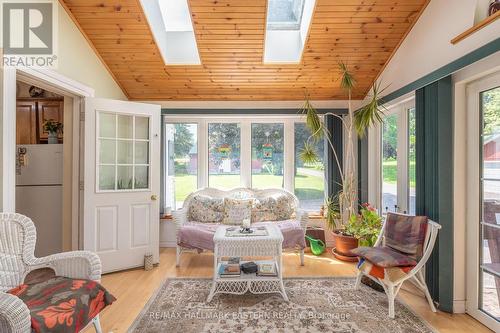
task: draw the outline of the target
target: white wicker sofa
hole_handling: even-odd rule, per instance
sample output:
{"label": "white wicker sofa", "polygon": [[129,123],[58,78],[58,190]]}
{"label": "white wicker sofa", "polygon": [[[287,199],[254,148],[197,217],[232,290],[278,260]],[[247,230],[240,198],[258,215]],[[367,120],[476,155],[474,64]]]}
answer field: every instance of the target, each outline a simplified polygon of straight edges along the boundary
{"label": "white wicker sofa", "polygon": [[[184,202],[183,208],[172,213],[176,224],[177,244],[176,266],[180,266],[180,258],[183,251],[190,250],[196,250],[201,251],[206,250],[213,251],[213,237],[215,230],[221,223],[220,221],[213,221],[209,218],[197,219],[193,219],[192,208],[193,203],[198,199],[195,198],[206,197],[213,198],[220,203],[224,198],[243,199],[253,198],[257,202],[268,204],[271,206],[278,201],[287,205],[290,210],[290,216],[277,220],[261,219],[256,223],[252,217],[252,224],[255,225],[269,223],[276,223],[284,235],[283,248],[298,248],[300,251],[301,266],[304,264],[304,254],[305,242],[304,237],[308,221],[308,214],[299,208],[299,202],[296,196],[290,192],[283,189],[268,189],[262,190],[243,188],[239,188],[227,191],[210,188],[205,188],[194,192],[189,195]],[[270,216],[273,216],[272,207],[264,207],[255,205],[252,209],[252,216],[256,209],[267,209],[271,212]],[[206,216],[212,216],[213,211],[210,211]],[[220,204],[214,209],[220,209]],[[265,200],[269,198],[278,198],[277,199]]]}

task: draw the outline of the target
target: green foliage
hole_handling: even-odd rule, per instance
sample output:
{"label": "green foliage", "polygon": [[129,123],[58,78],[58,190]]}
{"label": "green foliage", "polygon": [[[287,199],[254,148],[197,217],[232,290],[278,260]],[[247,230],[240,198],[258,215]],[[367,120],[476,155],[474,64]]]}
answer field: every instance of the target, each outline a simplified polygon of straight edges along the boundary
{"label": "green foliage", "polygon": [[382,225],[382,218],[378,214],[375,208],[365,202],[360,209],[359,214],[352,214],[346,226],[345,231],[347,234],[351,235],[359,240],[359,246],[373,246],[377,239],[381,229]]}
{"label": "green foliage", "polygon": [[44,121],[43,126],[44,131],[48,132],[49,133],[57,133],[62,132],[63,128],[63,124],[60,122],[58,122],[53,119],[49,119]]}
{"label": "green foliage", "polygon": [[306,99],[305,103],[301,112],[306,115],[306,127],[310,130],[311,134],[311,138],[316,142],[323,138],[324,134],[324,127],[322,122],[317,113],[316,109],[312,105],[308,99]]}
{"label": "green foliage", "polygon": [[304,163],[309,164],[314,164],[320,161],[319,158],[318,154],[315,147],[309,142],[305,142],[303,148],[301,149],[299,154],[300,158]]}
{"label": "green foliage", "polygon": [[337,227],[337,220],[340,219],[340,218],[339,196],[340,195],[333,195],[325,199],[325,208],[326,214],[325,218],[327,223],[327,226],[332,230],[336,229]]}
{"label": "green foliage", "polygon": [[183,158],[187,156],[189,152],[193,147],[195,143],[195,137],[193,133],[189,129],[190,125],[186,124],[179,123],[174,125],[174,143],[175,141],[174,148],[174,154],[176,158]]}
{"label": "green foliage", "polygon": [[500,132],[500,88],[496,88],[482,93],[482,97],[483,119],[484,127],[483,131],[485,136],[496,134]]}
{"label": "green foliage", "polygon": [[374,84],[372,87],[372,91],[369,103],[359,110],[354,114],[354,124],[357,132],[360,137],[364,136],[367,129],[371,126],[382,122],[383,112],[383,106],[379,105],[380,94],[384,91],[380,89],[380,85]]}
{"label": "green foliage", "polygon": [[341,82],[340,84],[341,88],[350,91],[356,86],[356,81],[353,75],[350,71],[347,66],[344,62],[339,62],[339,68],[341,72]]}

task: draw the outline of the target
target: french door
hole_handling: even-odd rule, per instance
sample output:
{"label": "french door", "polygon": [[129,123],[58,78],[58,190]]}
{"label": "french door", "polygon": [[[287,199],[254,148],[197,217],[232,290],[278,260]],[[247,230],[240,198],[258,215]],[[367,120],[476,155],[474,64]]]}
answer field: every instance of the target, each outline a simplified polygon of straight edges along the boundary
{"label": "french door", "polygon": [[466,311],[494,331],[500,331],[500,166],[500,73],[493,75],[469,85],[467,89],[468,107],[468,173],[467,258],[467,294]]}
{"label": "french door", "polygon": [[415,214],[415,111],[414,100],[392,106],[386,114],[380,130],[380,143],[381,147],[380,156],[380,189],[379,206],[382,213],[393,212],[397,212],[411,214]]}
{"label": "french door", "polygon": [[83,236],[84,249],[96,252],[101,258],[103,272],[116,271],[143,265],[145,253],[152,253],[154,262],[159,262],[159,202],[157,198],[159,192],[160,160],[160,106],[148,104],[102,99],[86,98],[85,105],[84,213]]}

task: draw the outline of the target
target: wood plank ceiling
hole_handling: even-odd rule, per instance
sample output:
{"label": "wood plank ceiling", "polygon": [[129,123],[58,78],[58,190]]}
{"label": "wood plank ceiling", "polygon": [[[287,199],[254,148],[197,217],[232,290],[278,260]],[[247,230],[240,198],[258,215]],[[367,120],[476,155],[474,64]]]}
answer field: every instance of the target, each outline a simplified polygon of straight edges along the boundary
{"label": "wood plank ceiling", "polygon": [[338,60],[346,61],[355,74],[359,85],[352,96],[356,99],[363,99],[373,82],[427,4],[429,0],[317,0],[308,38],[300,64],[269,65],[262,62],[263,56],[266,16],[266,0],[189,0],[193,23],[202,65],[190,66],[173,66],[165,65],[157,48],[139,0],[60,0],[107,66],[128,97],[134,100],[302,100],[306,91],[313,100],[347,99],[339,84]]}

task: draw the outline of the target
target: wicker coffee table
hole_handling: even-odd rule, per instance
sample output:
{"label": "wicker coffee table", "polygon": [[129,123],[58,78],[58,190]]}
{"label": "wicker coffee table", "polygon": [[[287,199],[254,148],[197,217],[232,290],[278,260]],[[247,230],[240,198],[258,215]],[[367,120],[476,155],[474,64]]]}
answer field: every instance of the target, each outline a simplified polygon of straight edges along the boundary
{"label": "wicker coffee table", "polygon": [[[226,229],[236,227],[234,226],[222,226],[218,227],[214,236],[214,273],[212,287],[206,302],[211,302],[214,295],[219,293],[236,294],[240,295],[249,291],[254,294],[273,293],[279,293],[287,302],[288,300],[284,287],[282,277],[282,249],[283,235],[277,226],[272,224],[265,225],[267,232],[267,236],[253,236],[249,235],[235,236],[226,236]],[[218,274],[220,265],[225,263],[224,260],[230,257],[241,257],[240,264],[250,260],[257,264],[262,263],[275,263],[277,270],[277,276],[273,277],[269,276],[260,276],[254,273],[248,274],[241,272],[241,276],[235,277],[222,277]],[[258,260],[252,260],[251,257],[258,257]]]}

